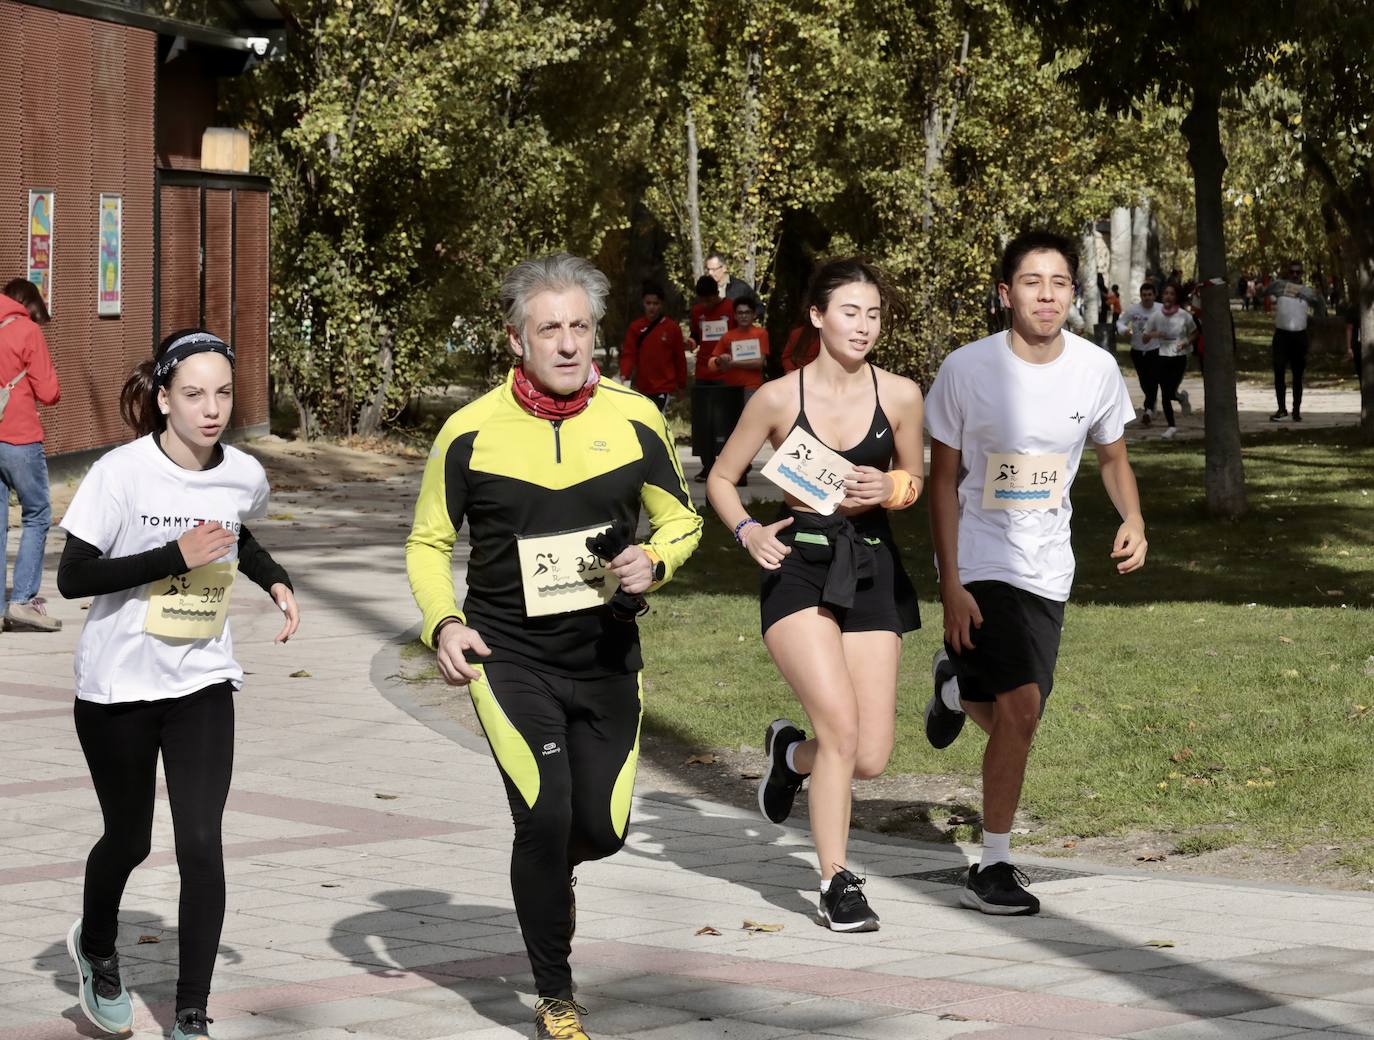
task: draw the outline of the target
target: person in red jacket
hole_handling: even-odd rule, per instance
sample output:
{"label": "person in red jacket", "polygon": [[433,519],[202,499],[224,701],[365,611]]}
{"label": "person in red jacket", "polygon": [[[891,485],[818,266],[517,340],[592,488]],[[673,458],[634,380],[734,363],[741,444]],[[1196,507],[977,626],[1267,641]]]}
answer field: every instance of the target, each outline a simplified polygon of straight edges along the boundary
{"label": "person in red jacket", "polygon": [[803,367],[816,359],[820,349],[820,340],[817,329],[808,321],[797,324],[790,331],[781,358],[783,372],[787,373]]}
{"label": "person in red jacket", "polygon": [[687,380],[684,339],[677,323],[663,314],[663,290],[655,284],[645,283],[642,297],[644,315],[629,325],[620,355],[620,373],[637,391],[653,400],[661,412],[665,411],[670,397],[686,388]]}
{"label": "person in red jacket", "polygon": [[48,616],[39,594],[46,537],[52,519],[43,429],[36,406],[56,404],[60,397],[60,385],[39,323],[49,320],[46,306],[35,285],[22,278],[7,283],[0,298],[0,398],[5,401],[0,420],[0,501],[7,501],[11,488],[20,501],[22,530],[8,602],[6,606],[5,555],[9,521],[0,530],[0,598],[4,631],[60,631],[61,621]]}
{"label": "person in red jacket", "polygon": [[710,274],[699,277],[695,286],[696,300],[690,311],[690,348],[696,352],[694,383],[692,394],[692,452],[700,459],[701,469],[693,478],[698,483],[704,482],[727,435],[721,416],[726,403],[724,394],[725,384],[721,375],[710,367],[711,356],[720,338],[734,326],[733,300],[721,297],[718,284]]}

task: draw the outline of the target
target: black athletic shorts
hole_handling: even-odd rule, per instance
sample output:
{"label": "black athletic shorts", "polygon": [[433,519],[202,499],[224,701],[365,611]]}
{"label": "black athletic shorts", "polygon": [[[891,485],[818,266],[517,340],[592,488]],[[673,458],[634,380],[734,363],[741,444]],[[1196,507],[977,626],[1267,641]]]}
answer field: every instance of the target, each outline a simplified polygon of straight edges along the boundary
{"label": "black athletic shorts", "polygon": [[834,614],[842,632],[889,631],[899,635],[920,628],[919,609],[913,587],[905,571],[884,514],[872,521],[867,513],[849,527],[850,537],[857,537],[860,553],[871,553],[872,563],[869,575],[856,579],[852,605],[842,608],[826,602],[825,590],[836,556],[836,531],[849,522],[840,517],[823,517],[785,507],[778,517],[793,516],[794,523],[777,534],[778,540],[792,549],[777,571],[762,571],[760,597],[761,632],[765,632],[778,620],[805,609],[824,606]]}
{"label": "black athletic shorts", "polygon": [[973,649],[957,655],[947,642],[946,649],[958,679],[961,699],[977,702],[992,702],[999,695],[1031,683],[1039,685],[1043,707],[1051,692],[1063,624],[1064,604],[1000,581],[975,581],[964,585],[976,601],[983,619],[982,626],[972,630]]}

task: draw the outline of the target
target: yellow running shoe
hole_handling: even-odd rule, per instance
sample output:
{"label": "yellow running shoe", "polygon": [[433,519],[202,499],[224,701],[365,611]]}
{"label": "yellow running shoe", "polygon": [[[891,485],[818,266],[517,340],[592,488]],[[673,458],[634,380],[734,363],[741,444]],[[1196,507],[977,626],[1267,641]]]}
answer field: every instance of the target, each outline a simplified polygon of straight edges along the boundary
{"label": "yellow running shoe", "polygon": [[535,1005],[535,1040],[590,1040],[589,1036],[582,1027],[579,1015],[587,1013],[586,1009],[573,1001],[556,998],[540,998]]}

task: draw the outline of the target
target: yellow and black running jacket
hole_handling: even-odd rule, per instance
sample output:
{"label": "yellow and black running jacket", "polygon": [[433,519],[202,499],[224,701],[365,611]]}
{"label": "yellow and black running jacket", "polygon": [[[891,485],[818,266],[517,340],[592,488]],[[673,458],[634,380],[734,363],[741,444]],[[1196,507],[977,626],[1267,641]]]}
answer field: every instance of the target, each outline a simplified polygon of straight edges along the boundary
{"label": "yellow and black running jacket", "polygon": [[[406,548],[407,571],[414,596],[423,613],[422,639],[432,647],[436,625],[454,615],[478,632],[493,654],[473,661],[510,661],[577,678],[637,672],[642,666],[636,624],[615,620],[606,606],[550,616],[526,617],[516,538],[565,532],[609,523],[634,531],[642,505],[649,515],[650,537],[643,547],[664,564],[666,582],[698,546],[703,522],[695,511],[664,418],[648,398],[609,381],[601,381],[583,412],[563,421],[540,420],[525,411],[515,399],[509,374],[504,384],[454,413],[439,432],[427,463]],[[463,520],[468,521],[471,548],[464,611],[457,609],[452,571],[452,552]]]}

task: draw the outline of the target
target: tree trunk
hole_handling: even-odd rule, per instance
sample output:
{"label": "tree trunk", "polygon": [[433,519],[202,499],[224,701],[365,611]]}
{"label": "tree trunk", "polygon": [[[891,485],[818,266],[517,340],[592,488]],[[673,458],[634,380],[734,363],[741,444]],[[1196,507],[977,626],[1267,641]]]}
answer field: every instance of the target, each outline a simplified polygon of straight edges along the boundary
{"label": "tree trunk", "polygon": [[1083,315],[1086,325],[1085,335],[1095,340],[1096,329],[1099,319],[1101,300],[1097,282],[1098,266],[1096,235],[1093,222],[1089,222],[1082,236],[1080,247],[1079,279],[1082,289],[1082,301]]}
{"label": "tree trunk", "polygon": [[1109,284],[1118,285],[1123,302],[1139,302],[1138,283],[1131,284],[1130,270],[1131,218],[1129,209],[1125,207],[1116,207],[1111,212],[1110,239]]}
{"label": "tree trunk", "polygon": [[694,113],[690,103],[686,111],[687,183],[687,193],[686,206],[688,217],[693,281],[699,279],[704,274],[704,261],[700,225],[699,169],[699,155]]}
{"label": "tree trunk", "polygon": [[1147,276],[1148,247],[1150,223],[1150,204],[1148,199],[1142,199],[1138,206],[1133,209],[1132,216],[1130,259],[1130,281],[1136,292]]}
{"label": "tree trunk", "polygon": [[1356,285],[1352,288],[1357,294],[1360,310],[1360,340],[1362,345],[1360,382],[1361,388],[1360,426],[1363,438],[1374,444],[1374,256],[1360,256],[1355,265]]}
{"label": "tree trunk", "polygon": [[380,338],[377,360],[380,371],[380,381],[372,394],[362,409],[358,419],[356,430],[359,436],[370,437],[379,432],[386,400],[393,379],[394,359],[392,348],[392,334],[387,330]]}
{"label": "tree trunk", "polygon": [[762,73],[762,54],[756,44],[749,50],[746,61],[746,77],[743,101],[743,150],[746,157],[741,194],[740,228],[742,245],[744,250],[744,280],[751,285],[755,283],[757,265],[758,203],[756,188],[759,164],[758,157],[761,151],[758,138],[760,80]]}
{"label": "tree trunk", "polygon": [[1204,383],[1205,391],[1205,484],[1207,509],[1212,516],[1234,519],[1246,514],[1247,504],[1239,427],[1234,348],[1230,310],[1222,188],[1222,179],[1226,164],[1219,131],[1219,91],[1194,85],[1192,103],[1181,128],[1188,143],[1187,154],[1194,180],[1197,233],[1198,277],[1205,283],[1202,291],[1203,325],[1206,331]]}

